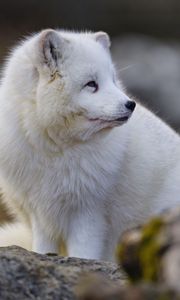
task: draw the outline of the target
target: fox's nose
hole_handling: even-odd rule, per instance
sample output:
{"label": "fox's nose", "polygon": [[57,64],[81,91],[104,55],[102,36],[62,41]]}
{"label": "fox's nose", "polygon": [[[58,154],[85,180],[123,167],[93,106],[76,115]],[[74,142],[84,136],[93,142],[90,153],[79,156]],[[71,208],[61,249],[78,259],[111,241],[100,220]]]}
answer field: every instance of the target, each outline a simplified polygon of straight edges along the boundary
{"label": "fox's nose", "polygon": [[133,112],[135,108],[136,104],[134,101],[127,101],[125,105],[125,107]]}

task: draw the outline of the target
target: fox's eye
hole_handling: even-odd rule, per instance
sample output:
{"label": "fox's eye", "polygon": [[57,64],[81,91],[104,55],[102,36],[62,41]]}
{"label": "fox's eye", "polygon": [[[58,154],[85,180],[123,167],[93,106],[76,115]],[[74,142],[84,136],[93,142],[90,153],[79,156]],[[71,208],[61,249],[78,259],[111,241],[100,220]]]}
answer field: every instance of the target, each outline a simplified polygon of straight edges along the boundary
{"label": "fox's eye", "polygon": [[98,91],[98,84],[94,81],[90,81],[84,86],[87,87],[88,87],[92,89],[94,94],[96,92]]}

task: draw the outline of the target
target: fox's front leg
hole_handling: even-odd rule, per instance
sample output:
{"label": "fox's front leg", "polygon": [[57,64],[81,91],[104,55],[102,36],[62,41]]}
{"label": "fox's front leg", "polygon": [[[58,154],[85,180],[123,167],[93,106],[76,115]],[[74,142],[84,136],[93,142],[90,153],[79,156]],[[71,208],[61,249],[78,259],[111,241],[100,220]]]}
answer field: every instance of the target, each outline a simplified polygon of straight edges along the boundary
{"label": "fox's front leg", "polygon": [[85,212],[79,213],[74,213],[69,225],[69,229],[67,239],[67,243],[68,255],[70,256],[83,258],[92,259],[103,260],[106,256],[105,242],[106,238],[106,226],[104,218],[101,214],[97,212],[89,213]]}
{"label": "fox's front leg", "polygon": [[32,251],[43,254],[48,253],[58,253],[59,251],[58,246],[59,246],[58,242],[59,241],[52,236],[52,238],[47,234],[42,226],[38,220],[38,218],[33,218],[32,223]]}

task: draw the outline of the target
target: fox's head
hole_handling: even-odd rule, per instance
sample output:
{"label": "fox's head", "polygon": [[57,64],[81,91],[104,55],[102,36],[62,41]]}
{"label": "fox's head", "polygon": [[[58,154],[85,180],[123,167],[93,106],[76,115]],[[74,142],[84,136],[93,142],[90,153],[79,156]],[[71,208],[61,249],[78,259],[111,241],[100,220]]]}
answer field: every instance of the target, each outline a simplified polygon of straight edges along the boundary
{"label": "fox's head", "polygon": [[135,107],[135,102],[130,100],[123,90],[118,80],[112,61],[109,50],[110,42],[108,35],[104,32],[90,33],[78,33],[63,31],[57,31],[48,29],[43,31],[27,40],[18,48],[12,63],[8,64],[10,69],[16,66],[16,74],[14,78],[17,92],[20,94],[19,99],[24,102],[25,109],[30,108],[30,115],[32,113],[41,128],[45,130],[53,141],[63,139],[64,141],[73,140],[85,141],[91,138],[98,132],[124,124],[130,117]]}

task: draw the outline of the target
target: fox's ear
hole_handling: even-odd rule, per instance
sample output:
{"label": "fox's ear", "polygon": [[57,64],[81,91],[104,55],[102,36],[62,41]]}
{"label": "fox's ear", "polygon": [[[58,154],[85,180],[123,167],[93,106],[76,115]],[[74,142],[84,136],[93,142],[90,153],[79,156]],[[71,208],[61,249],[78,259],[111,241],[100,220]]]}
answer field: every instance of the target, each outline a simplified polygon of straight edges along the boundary
{"label": "fox's ear", "polygon": [[46,30],[44,30],[40,35],[39,46],[41,58],[41,62],[44,63],[52,70],[56,69],[58,64],[58,60],[63,56],[64,50],[68,41],[63,38],[59,33],[54,30],[50,29]]}
{"label": "fox's ear", "polygon": [[100,32],[97,32],[94,34],[95,38],[96,41],[100,42],[105,49],[109,49],[111,44],[110,39],[108,34],[102,31],[98,31]]}

